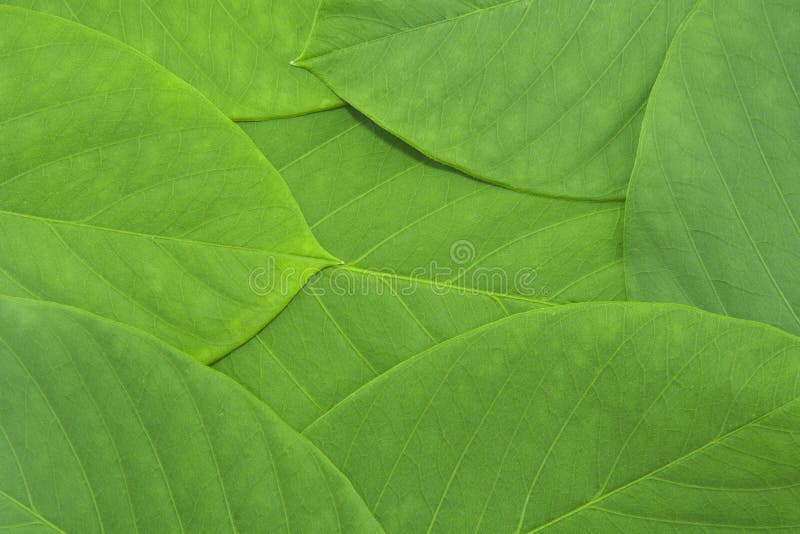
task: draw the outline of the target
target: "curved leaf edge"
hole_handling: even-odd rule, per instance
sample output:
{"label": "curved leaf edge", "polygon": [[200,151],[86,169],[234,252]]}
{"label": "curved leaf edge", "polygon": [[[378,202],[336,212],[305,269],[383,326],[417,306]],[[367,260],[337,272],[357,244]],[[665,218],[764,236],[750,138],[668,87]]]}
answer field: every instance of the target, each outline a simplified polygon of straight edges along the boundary
{"label": "curved leaf edge", "polygon": [[314,427],[336,411],[340,409],[363,391],[378,387],[386,380],[390,380],[392,375],[424,358],[429,354],[449,345],[477,336],[498,327],[507,322],[513,322],[522,320],[526,317],[539,314],[569,314],[575,308],[586,311],[611,307],[615,307],[631,309],[649,309],[665,313],[679,311],[691,312],[700,317],[709,317],[722,318],[734,325],[745,325],[756,326],[789,339],[800,339],[796,336],[772,325],[753,320],[737,318],[719,314],[684,304],[640,301],[597,301],[594,302],[568,303],[519,312],[484,324],[442,341],[412,356],[392,367],[358,388],[339,401],[325,413],[302,429],[302,433],[312,432]]}
{"label": "curved leaf edge", "polygon": [[[644,148],[644,140],[652,127],[652,112],[651,108],[667,68],[673,60],[685,29],[699,10],[705,0],[697,0],[694,6],[684,19],[676,30],[655,81],[650,91],[645,108],[639,135],[634,163],[626,192],[626,208],[623,215],[622,241],[623,245],[623,265],[627,266],[627,262],[630,240],[630,229],[632,225],[632,210],[627,209],[627,202],[635,201],[636,195],[632,195],[638,181],[642,160],[640,156]],[[624,267],[625,288],[628,295],[634,295],[639,292],[633,290],[634,280],[628,269]]]}
{"label": "curved leaf edge", "polygon": [[452,161],[438,157],[395,130],[389,127],[382,121],[357,102],[346,99],[337,93],[330,82],[323,74],[315,72],[312,65],[304,62],[305,58],[299,58],[290,63],[294,66],[305,69],[312,73],[325,83],[342,100],[365,116],[372,122],[434,162],[441,164],[464,174],[467,178],[474,179],[493,186],[509,190],[517,193],[549,199],[577,202],[596,203],[616,203],[625,201],[626,197],[622,195],[617,196],[613,195],[593,197],[583,197],[564,195],[558,195],[537,190],[520,187],[498,181],[469,169]]}
{"label": "curved leaf edge", "polygon": [[[7,4],[0,4],[0,10],[12,13],[17,12],[21,15],[54,19],[58,19],[61,23],[78,27],[83,31],[117,47],[122,47],[130,54],[145,62],[158,71],[166,74],[174,80],[189,94],[205,103],[209,112],[217,115],[221,123],[226,123],[228,129],[235,132],[237,137],[244,140],[244,142],[275,175],[280,177],[283,185],[287,191],[292,192],[280,173],[264,153],[244,131],[236,125],[233,119],[224,114],[208,97],[192,85],[153,59],[137,49],[105,33],[75,21],[40,11],[29,9]],[[280,255],[312,259],[316,261],[321,260],[332,265],[340,264],[341,260],[337,258],[324,249],[313,234],[309,232],[314,241],[314,246],[322,253],[318,256],[309,256],[280,253]],[[291,195],[292,206],[302,215],[302,211],[295,198]],[[332,110],[342,106],[336,105]],[[245,122],[249,120],[236,119]]]}
{"label": "curved leaf edge", "polygon": [[[304,434],[294,429],[287,423],[270,407],[251,392],[229,376],[199,362],[189,354],[185,353],[155,336],[137,328],[88,311],[83,309],[55,302],[0,295],[0,303],[5,302],[15,303],[33,308],[43,308],[57,310],[66,314],[70,314],[84,317],[102,324],[108,325],[147,340],[155,345],[160,347],[182,364],[226,385],[225,387],[236,391],[238,395],[243,396],[256,412],[262,412],[265,417],[289,431],[305,446],[312,450],[317,460],[333,474],[339,476],[344,486],[352,490],[352,494],[368,509],[361,495],[354,487],[352,483],[330,459]],[[49,526],[59,532],[64,532],[59,527],[28,507],[12,498],[13,502],[27,512],[35,512],[37,517],[41,517],[45,522],[44,526]],[[378,525],[384,529],[374,514],[370,514]],[[6,496],[5,492],[0,489],[0,497]]]}
{"label": "curved leaf edge", "polygon": [[[327,424],[329,417],[336,417],[340,411],[346,411],[351,403],[363,392],[368,395],[375,389],[379,389],[383,383],[391,380],[397,374],[401,374],[407,367],[411,367],[430,354],[452,343],[457,343],[480,335],[513,321],[523,321],[529,316],[550,314],[551,316],[568,315],[578,311],[584,312],[613,307],[626,310],[649,311],[651,315],[665,315],[671,313],[683,313],[697,318],[699,322],[705,320],[722,320],[732,327],[756,328],[796,346],[800,345],[800,338],[768,323],[728,316],[683,304],[637,301],[601,301],[596,302],[565,304],[550,308],[536,309],[511,315],[475,328],[440,343],[415,355],[393,367],[356,390],[336,404],[328,411],[303,429],[302,433],[310,437],[314,435],[317,426]],[[655,469],[647,474],[580,505],[557,517],[537,526],[533,529],[517,530],[518,533],[532,534],[554,526],[579,512],[589,509],[595,504],[634,485],[647,477],[654,475],[684,459],[688,458],[719,440],[717,438],[696,449]],[[763,419],[764,415],[760,415],[728,432],[723,437],[730,436]],[[800,402],[800,395],[774,409],[768,413],[776,413],[794,403]]]}

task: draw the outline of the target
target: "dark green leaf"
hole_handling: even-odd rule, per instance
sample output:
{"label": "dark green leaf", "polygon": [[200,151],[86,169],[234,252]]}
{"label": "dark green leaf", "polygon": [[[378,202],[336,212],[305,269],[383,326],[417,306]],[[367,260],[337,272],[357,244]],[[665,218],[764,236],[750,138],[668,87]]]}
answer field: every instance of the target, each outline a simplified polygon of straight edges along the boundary
{"label": "dark green leaf", "polygon": [[675,40],[648,106],[636,169],[631,184],[626,227],[626,268],[631,299],[688,303],[719,313],[763,321],[800,335],[800,183],[798,172],[800,168],[800,4],[777,0],[704,1]]}

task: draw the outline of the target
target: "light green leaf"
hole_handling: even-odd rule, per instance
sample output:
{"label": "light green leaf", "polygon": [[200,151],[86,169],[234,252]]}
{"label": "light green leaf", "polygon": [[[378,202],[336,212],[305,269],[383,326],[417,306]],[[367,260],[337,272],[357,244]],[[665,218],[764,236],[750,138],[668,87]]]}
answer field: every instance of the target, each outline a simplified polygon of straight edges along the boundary
{"label": "light green leaf", "polygon": [[80,532],[376,532],[381,530],[347,480],[319,452],[258,401],[228,379],[146,335],[85,312],[50,303],[0,297],[0,530],[27,519],[53,531]]}
{"label": "light green leaf", "polygon": [[575,304],[518,315],[470,332],[411,359],[366,386],[308,428],[306,433],[352,481],[387,532],[499,532],[552,530],[562,532],[651,532],[792,529],[800,528],[800,464],[797,445],[800,438],[800,339],[762,324],[740,321],[673,304]]}
{"label": "light green leaf", "polygon": [[626,229],[626,268],[631,298],[688,303],[713,311],[769,323],[800,335],[800,181],[797,174],[800,167],[800,8],[793,1],[704,1],[676,38],[648,106],[637,163],[630,189]]}
{"label": "light green leaf", "polygon": [[[50,300],[79,307],[144,330],[208,363],[222,356],[252,336],[277,314],[315,271],[335,261],[317,244],[282,178],[246,136],[189,86],[125,45],[79,25],[55,17],[13,7],[0,7],[0,73],[0,272],[0,294]],[[276,290],[260,296],[251,289],[250,276],[266,262],[273,262],[283,272],[292,272]]]}
{"label": "light green leaf", "polygon": [[617,0],[613,1],[489,0],[466,2],[459,0],[391,0],[381,1],[323,0],[309,43],[296,64],[308,68],[332,87],[337,94],[382,126],[434,158],[483,179],[523,191],[574,198],[622,199],[633,164],[642,110],[673,33],[696,0]]}
{"label": "light green leaf", "polygon": [[215,366],[244,384],[296,427],[301,429],[359,386],[414,354],[472,328],[517,312],[564,302],[624,298],[624,279],[621,262],[621,202],[578,202],[524,195],[476,181],[428,160],[351,110],[343,109],[298,118],[242,125],[280,168],[320,241],[346,264],[327,270],[309,285],[262,334]]}
{"label": "light green leaf", "polygon": [[105,0],[7,0],[6,3],[46,12],[79,22],[115,37],[149,56],[200,90],[227,115],[238,120],[255,120],[296,115],[338,106],[342,103],[323,83],[307,72],[291,67],[290,63],[300,52],[309,33],[319,0],[195,0],[191,2],[170,0],[128,0],[112,2]]}

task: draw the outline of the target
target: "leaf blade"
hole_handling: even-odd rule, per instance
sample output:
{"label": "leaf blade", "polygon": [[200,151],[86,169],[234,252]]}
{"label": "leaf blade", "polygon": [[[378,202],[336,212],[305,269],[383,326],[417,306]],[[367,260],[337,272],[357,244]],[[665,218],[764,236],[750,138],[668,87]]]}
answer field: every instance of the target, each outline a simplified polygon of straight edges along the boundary
{"label": "leaf blade", "polygon": [[378,6],[364,2],[325,0],[303,57],[296,63],[309,69],[337,91],[342,98],[387,129],[433,158],[481,179],[521,191],[550,196],[587,199],[622,199],[632,166],[643,107],[674,30],[693,2],[649,2],[561,4],[531,0],[508,2],[490,1],[468,6],[459,2],[385,2]]}
{"label": "leaf blade", "polygon": [[[798,134],[795,123],[800,115],[800,102],[795,89],[796,67],[789,71],[781,49],[790,50],[799,14],[781,2],[719,4],[705,1],[678,36],[649,104],[639,159],[631,185],[626,241],[627,284],[634,298],[682,302],[729,315],[768,322],[796,334],[800,329],[797,306],[798,297],[793,275],[800,227],[797,223],[794,172],[800,159],[790,143]],[[744,38],[735,30],[747,21],[753,25],[752,37]],[[680,136],[669,136],[678,124],[680,120]],[[771,95],[768,104],[762,97]]]}
{"label": "leaf blade", "polygon": [[342,103],[329,89],[311,75],[291,67],[290,62],[300,50],[311,27],[319,0],[299,0],[291,3],[270,1],[261,3],[224,0],[205,0],[188,5],[142,0],[120,4],[112,11],[103,1],[77,2],[70,0],[14,0],[7,3],[56,15],[96,29],[122,41],[145,54],[196,87],[227,115],[238,120],[257,120],[296,115],[338,107]]}
{"label": "leaf blade", "polygon": [[796,478],[800,473],[791,445],[798,433],[798,339],[761,324],[733,320],[682,306],[627,303],[570,305],[521,314],[475,330],[461,338],[422,353],[375,380],[309,427],[305,432],[347,474],[388,532],[408,529],[450,531],[455,529],[535,531],[549,527],[566,531],[618,528],[658,528],[671,522],[712,527],[727,524],[733,528],[792,528],[798,518],[791,503],[797,498]]}
{"label": "leaf blade", "polygon": [[617,202],[578,202],[524,195],[481,183],[428,160],[384,132],[352,110],[344,109],[292,119],[241,124],[280,169],[320,241],[345,262],[322,273],[254,340],[216,364],[215,368],[241,382],[297,428],[303,428],[359,387],[414,354],[478,326],[518,312],[565,302],[624,298],[620,230],[622,204]]}
{"label": "leaf blade", "polygon": [[[281,310],[314,271],[336,262],[316,242],[282,178],[244,135],[196,91],[137,52],[101,34],[57,17],[7,6],[0,9],[4,25],[21,30],[5,33],[0,43],[2,68],[14,82],[0,87],[0,101],[4,102],[0,127],[4,142],[0,172],[0,293],[51,300],[85,308],[146,330],[210,363],[245,341]],[[249,276],[270,259],[284,269],[295,269],[298,273],[272,294],[259,297],[250,289]]]}
{"label": "leaf blade", "polygon": [[[125,531],[146,530],[193,531],[209,529],[234,532],[268,527],[285,531],[322,527],[331,531],[380,530],[349,484],[314,447],[294,433],[276,416],[235,384],[151,337],[85,312],[46,302],[0,298],[0,364],[2,368],[2,422],[6,439],[2,442],[3,493],[32,510],[38,510],[65,531]],[[3,521],[10,518],[0,506]]]}

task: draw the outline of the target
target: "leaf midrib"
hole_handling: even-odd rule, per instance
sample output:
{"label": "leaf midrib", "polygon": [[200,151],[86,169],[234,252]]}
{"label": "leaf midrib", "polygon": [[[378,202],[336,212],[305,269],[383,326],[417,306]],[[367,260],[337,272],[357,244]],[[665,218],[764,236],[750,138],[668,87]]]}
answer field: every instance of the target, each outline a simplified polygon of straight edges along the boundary
{"label": "leaf midrib", "polygon": [[512,300],[522,301],[547,306],[556,306],[558,303],[536,299],[514,294],[494,292],[466,286],[460,286],[450,282],[439,282],[421,277],[417,278],[410,276],[401,274],[384,272],[376,270],[361,268],[351,264],[343,264],[345,265],[333,266],[334,269],[346,270],[358,274],[372,276],[383,279],[393,279],[402,280],[411,284],[420,283],[430,287],[455,291],[455,292],[486,296],[492,298],[504,298]]}
{"label": "leaf midrib", "polygon": [[236,250],[253,253],[268,254],[294,258],[306,261],[316,261],[326,262],[330,265],[335,265],[333,258],[303,255],[265,249],[197,240],[132,231],[71,221],[60,220],[53,218],[15,212],[0,209],[0,216],[16,217],[40,222],[51,226],[60,225],[79,228],[91,231],[106,232],[153,240],[159,240],[204,247],[212,247]]}
{"label": "leaf midrib", "polygon": [[592,508],[598,503],[662,472],[667,469],[703,452],[707,449],[719,444],[741,431],[759,423],[786,408],[793,403],[800,401],[800,396],[796,395],[794,398],[775,407],[763,414],[711,440],[707,443],[687,453],[680,456],[657,468],[606,493],[596,497],[577,507],[559,516],[528,531],[527,534],[532,534],[540,531],[580,512],[584,510]]}

